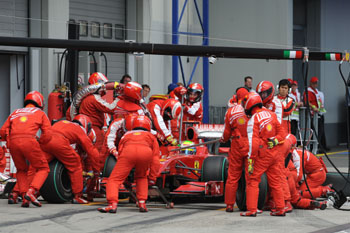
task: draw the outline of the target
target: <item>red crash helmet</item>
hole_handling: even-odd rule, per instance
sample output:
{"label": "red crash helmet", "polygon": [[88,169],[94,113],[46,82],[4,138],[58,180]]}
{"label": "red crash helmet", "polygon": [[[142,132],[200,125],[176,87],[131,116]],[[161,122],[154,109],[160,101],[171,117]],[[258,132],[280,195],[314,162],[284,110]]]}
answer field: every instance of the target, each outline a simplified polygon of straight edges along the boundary
{"label": "red crash helmet", "polygon": [[91,129],[90,134],[89,132],[88,136],[93,144],[95,144],[97,139],[96,134],[94,130],[95,129]]}
{"label": "red crash helmet", "polygon": [[32,104],[39,108],[43,109],[44,105],[44,99],[41,93],[37,91],[32,91],[27,94],[24,100],[24,106],[29,105],[27,104]]}
{"label": "red crash helmet", "polygon": [[142,98],[142,87],[139,83],[135,82],[127,82],[129,83],[125,84],[124,92],[124,96],[128,97],[134,100],[140,101]]}
{"label": "red crash helmet", "polygon": [[168,99],[163,102],[163,106],[161,110],[161,113],[164,119],[166,120],[177,119],[181,112],[181,105],[179,101],[174,99]]}
{"label": "red crash helmet", "polygon": [[237,102],[242,100],[249,92],[249,90],[245,87],[240,87],[236,89],[236,94]]}
{"label": "red crash helmet", "polygon": [[289,134],[287,135],[285,140],[288,140],[291,144],[292,146],[296,146],[297,142],[297,141],[296,137],[292,134]]}
{"label": "red crash helmet", "polygon": [[274,85],[269,81],[263,81],[259,83],[256,88],[256,91],[260,96],[262,100],[263,104],[265,104],[272,100],[275,92]]}
{"label": "red crash helmet", "polygon": [[[202,96],[204,91],[204,89],[201,84],[197,83],[193,83],[188,86],[186,96],[188,100],[192,103],[195,103],[201,101]],[[199,94],[195,97],[190,97],[191,92],[193,94]]]}
{"label": "red crash helmet", "polygon": [[95,84],[108,82],[108,81],[107,77],[103,74],[99,72],[97,72],[93,73],[90,77],[89,76],[88,83],[91,85]]}
{"label": "red crash helmet", "polygon": [[259,107],[260,108],[263,106],[262,101],[260,95],[259,95],[255,92],[250,92],[243,98],[242,103],[242,104],[245,110],[245,113],[248,115],[252,115],[252,111],[255,107]]}
{"label": "red crash helmet", "polygon": [[139,115],[135,114],[130,114],[126,116],[124,120],[124,126],[126,131],[129,131],[133,129],[133,120]]}
{"label": "red crash helmet", "polygon": [[141,128],[143,129],[147,129],[145,130],[150,131],[151,129],[151,121],[148,117],[144,115],[140,115],[140,116],[135,117],[132,124],[132,128],[135,129]]}
{"label": "red crash helmet", "polygon": [[85,131],[88,136],[92,128],[92,123],[89,117],[85,115],[81,114],[79,114],[74,117],[73,122],[75,122],[82,126],[85,130]]}

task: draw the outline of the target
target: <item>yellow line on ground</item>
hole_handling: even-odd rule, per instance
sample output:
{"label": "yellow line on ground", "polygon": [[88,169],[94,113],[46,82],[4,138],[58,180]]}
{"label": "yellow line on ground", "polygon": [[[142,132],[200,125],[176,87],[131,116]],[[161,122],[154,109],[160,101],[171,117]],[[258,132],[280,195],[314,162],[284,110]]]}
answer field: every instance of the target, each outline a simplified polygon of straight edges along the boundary
{"label": "yellow line on ground", "polygon": [[[87,204],[83,204],[83,205],[88,206],[98,205],[102,204],[106,204],[108,202],[106,201],[102,202],[91,202]],[[129,199],[130,198],[126,198],[122,199],[119,199],[119,202],[128,201]]]}
{"label": "yellow line on ground", "polygon": [[[340,153],[349,152],[346,150],[342,151],[340,151],[327,153],[327,155],[332,155]],[[326,154],[322,153],[320,154],[316,154],[316,156],[321,157],[319,156],[323,156]]]}
{"label": "yellow line on ground", "polygon": [[90,206],[103,204],[108,203],[106,201],[104,202],[91,202],[87,204],[82,204],[85,206]]}

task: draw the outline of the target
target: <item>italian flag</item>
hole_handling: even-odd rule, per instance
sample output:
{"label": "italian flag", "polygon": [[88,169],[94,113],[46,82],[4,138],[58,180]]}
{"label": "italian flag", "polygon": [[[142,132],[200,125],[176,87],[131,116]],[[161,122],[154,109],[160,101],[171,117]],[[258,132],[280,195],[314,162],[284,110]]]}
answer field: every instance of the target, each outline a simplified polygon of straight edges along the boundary
{"label": "italian flag", "polygon": [[341,54],[339,53],[326,53],[325,56],[326,60],[340,61],[341,59]]}
{"label": "italian flag", "polygon": [[293,59],[297,59],[302,58],[302,51],[295,51],[285,50],[283,56],[285,58]]}

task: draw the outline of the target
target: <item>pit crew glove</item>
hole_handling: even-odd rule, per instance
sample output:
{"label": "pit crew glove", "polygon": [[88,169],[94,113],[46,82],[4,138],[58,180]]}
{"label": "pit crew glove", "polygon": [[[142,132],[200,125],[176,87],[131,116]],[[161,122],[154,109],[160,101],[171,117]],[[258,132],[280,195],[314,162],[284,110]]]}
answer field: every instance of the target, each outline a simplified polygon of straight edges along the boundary
{"label": "pit crew glove", "polygon": [[156,137],[159,141],[164,142],[165,138],[163,135],[157,132],[156,135]]}
{"label": "pit crew glove", "polygon": [[251,174],[253,173],[254,169],[254,163],[253,159],[248,159],[248,173]]}
{"label": "pit crew glove", "polygon": [[83,176],[86,176],[92,178],[94,177],[94,172],[93,171],[89,171],[87,172],[83,171]]}
{"label": "pit crew glove", "polygon": [[267,144],[269,149],[271,149],[280,143],[278,142],[277,138],[269,138]]}
{"label": "pit crew glove", "polygon": [[176,146],[178,143],[176,139],[171,135],[169,135],[166,139],[171,145]]}
{"label": "pit crew glove", "polygon": [[180,89],[179,87],[179,94],[181,95],[185,95],[187,93],[187,89],[185,87],[181,87]]}
{"label": "pit crew glove", "polygon": [[111,154],[117,158],[118,158],[118,153],[116,149],[117,148],[114,148],[110,150],[110,154]]}

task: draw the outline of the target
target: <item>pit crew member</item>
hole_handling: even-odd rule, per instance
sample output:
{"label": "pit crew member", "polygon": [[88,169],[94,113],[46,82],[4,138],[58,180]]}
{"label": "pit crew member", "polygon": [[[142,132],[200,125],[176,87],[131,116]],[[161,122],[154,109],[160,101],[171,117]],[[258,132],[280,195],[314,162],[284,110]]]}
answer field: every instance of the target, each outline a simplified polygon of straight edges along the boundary
{"label": "pit crew member", "polygon": [[[46,114],[42,110],[44,106],[44,99],[41,93],[36,91],[32,91],[27,94],[24,100],[24,108],[17,109],[9,116],[0,130],[1,138],[6,141],[14,162],[17,169],[17,180],[20,194],[24,197],[23,200],[22,207],[29,207],[30,202],[36,206],[41,207],[41,203],[36,199],[36,195],[45,181],[50,170],[44,153],[41,149],[36,137],[37,132],[40,128],[42,133],[39,141],[44,143],[51,139],[51,124]],[[27,177],[28,167],[27,160],[35,171],[32,181],[28,184]]]}
{"label": "pit crew member", "polygon": [[150,168],[150,173],[148,178],[151,184],[154,184],[159,170],[159,148],[157,140],[149,131],[151,130],[151,120],[146,116],[138,116],[133,121],[133,130],[127,132],[122,138],[119,145],[119,158],[107,182],[107,187],[106,187],[108,206],[103,208],[97,208],[101,212],[116,213],[117,209],[119,186],[122,184],[129,174],[131,169],[135,167],[136,194],[138,201],[139,212],[148,212],[145,201],[148,199],[148,189],[147,172]]}

